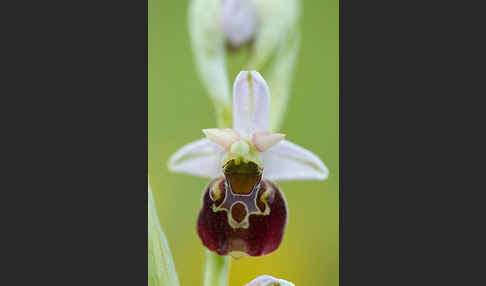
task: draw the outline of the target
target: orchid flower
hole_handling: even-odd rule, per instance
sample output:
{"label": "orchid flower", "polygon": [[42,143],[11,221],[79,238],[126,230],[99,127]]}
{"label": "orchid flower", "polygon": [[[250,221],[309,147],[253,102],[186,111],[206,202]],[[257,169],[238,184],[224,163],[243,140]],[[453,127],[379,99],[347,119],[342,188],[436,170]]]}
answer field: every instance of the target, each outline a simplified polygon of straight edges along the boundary
{"label": "orchid flower", "polygon": [[268,123],[270,108],[270,93],[267,83],[257,71],[243,71],[238,74],[233,86],[233,128],[220,129],[216,128],[202,130],[207,137],[190,143],[178,150],[169,160],[169,167],[171,171],[212,178],[204,194],[198,221],[198,233],[204,245],[209,249],[221,255],[231,255],[237,258],[245,255],[258,256],[270,253],[277,249],[282,239],[287,219],[287,206],[284,196],[273,181],[296,180],[325,180],[328,176],[328,169],[314,153],[284,139],[284,134],[268,131]]}
{"label": "orchid flower", "polygon": [[269,275],[262,275],[253,280],[244,286],[295,286],[294,284],[285,280],[275,278]]}

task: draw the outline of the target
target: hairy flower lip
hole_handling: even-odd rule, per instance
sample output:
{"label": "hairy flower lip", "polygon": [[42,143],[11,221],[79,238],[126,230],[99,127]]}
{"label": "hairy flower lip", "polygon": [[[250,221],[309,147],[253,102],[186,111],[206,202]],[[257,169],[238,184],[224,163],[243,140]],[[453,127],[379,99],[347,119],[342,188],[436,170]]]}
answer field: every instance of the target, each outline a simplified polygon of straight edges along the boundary
{"label": "hairy flower lip", "polygon": [[[284,134],[268,132],[268,124],[270,108],[270,92],[267,84],[261,75],[255,71],[241,71],[236,78],[233,87],[233,128],[219,129],[214,128],[202,130],[208,137],[183,146],[170,158],[168,166],[171,171],[190,174],[197,176],[215,178],[223,174],[223,167],[228,160],[240,158],[244,161],[252,161],[260,165],[264,170],[264,177],[273,181],[302,180],[324,180],[328,178],[329,171],[319,157],[310,151],[289,141],[284,139]],[[246,148],[234,148],[240,153],[232,153],[230,148],[240,140],[244,140],[249,144],[248,153],[244,155]]]}
{"label": "hairy flower lip", "polygon": [[[214,179],[210,182],[203,195],[201,208],[199,212],[198,219],[197,228],[199,236],[204,246],[220,255],[235,255],[239,257],[243,254],[250,256],[260,256],[268,254],[276,250],[280,244],[282,240],[287,222],[287,206],[285,198],[282,193],[275,184],[266,180],[262,181],[262,188],[257,191],[255,201],[260,200],[264,201],[265,211],[261,212],[260,206],[255,213],[249,214],[244,218],[249,222],[246,227],[240,224],[234,225],[231,224],[231,209],[214,208],[214,202],[211,198],[210,194],[212,187],[221,187],[225,181],[223,177]],[[268,197],[264,196],[267,190],[273,191],[273,196]],[[225,196],[231,195],[227,188]],[[235,205],[235,203],[228,203],[228,205]],[[224,201],[221,205],[225,205]]]}

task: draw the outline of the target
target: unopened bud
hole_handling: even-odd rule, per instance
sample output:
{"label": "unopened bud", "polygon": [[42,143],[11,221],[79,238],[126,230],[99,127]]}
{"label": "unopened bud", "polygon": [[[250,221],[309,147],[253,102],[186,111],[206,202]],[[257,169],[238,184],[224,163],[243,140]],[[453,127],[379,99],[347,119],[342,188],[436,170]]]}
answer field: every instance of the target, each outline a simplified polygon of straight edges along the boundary
{"label": "unopened bud", "polygon": [[268,275],[262,275],[253,280],[249,283],[244,286],[296,286],[292,283],[282,279],[278,279]]}
{"label": "unopened bud", "polygon": [[257,15],[254,0],[223,0],[223,11],[222,20],[223,28],[227,41],[234,47],[238,47],[250,41],[255,35],[257,28]]}

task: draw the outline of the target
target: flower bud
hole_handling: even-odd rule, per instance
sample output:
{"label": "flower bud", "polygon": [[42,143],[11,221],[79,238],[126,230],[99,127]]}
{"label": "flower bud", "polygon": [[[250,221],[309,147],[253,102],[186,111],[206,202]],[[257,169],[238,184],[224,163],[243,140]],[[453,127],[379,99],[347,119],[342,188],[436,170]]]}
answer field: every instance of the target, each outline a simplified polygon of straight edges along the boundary
{"label": "flower bud", "polygon": [[224,176],[213,180],[206,189],[204,193],[198,219],[198,233],[204,246],[220,255],[231,255],[236,258],[244,256],[260,256],[268,254],[276,250],[280,244],[284,233],[287,217],[287,208],[285,198],[276,185],[269,181],[262,179],[262,170],[253,162],[235,164],[231,162],[225,167]]}
{"label": "flower bud", "polygon": [[263,275],[256,278],[249,283],[244,286],[295,286],[294,284],[288,281],[282,279],[278,279],[273,277],[269,275]]}
{"label": "flower bud", "polygon": [[230,100],[230,84],[228,76],[227,57],[227,52],[237,52],[242,45],[248,44],[248,56],[243,66],[246,70],[256,70],[265,75],[272,90],[272,117],[270,121],[270,131],[276,132],[279,128],[290,96],[290,89],[300,41],[300,34],[298,23],[300,12],[300,0],[191,0],[189,6],[189,28],[191,44],[198,72],[206,90],[216,108],[219,127],[229,127],[231,123]]}
{"label": "flower bud", "polygon": [[236,48],[250,41],[255,35],[257,28],[257,15],[254,0],[223,0],[223,13],[222,18],[223,30],[227,40],[232,47]]}

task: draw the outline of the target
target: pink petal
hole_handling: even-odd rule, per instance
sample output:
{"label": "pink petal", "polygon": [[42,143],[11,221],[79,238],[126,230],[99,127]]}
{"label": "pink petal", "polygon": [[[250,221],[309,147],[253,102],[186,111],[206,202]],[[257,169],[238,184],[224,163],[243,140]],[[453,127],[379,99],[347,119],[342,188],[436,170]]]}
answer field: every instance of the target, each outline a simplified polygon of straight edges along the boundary
{"label": "pink petal", "polygon": [[216,128],[211,128],[209,129],[204,129],[202,130],[203,132],[209,140],[217,144],[223,148],[227,151],[231,150],[231,145],[235,142],[239,140],[240,140],[240,138],[239,134],[235,131],[229,128],[222,129]]}
{"label": "pink petal", "polygon": [[277,144],[285,138],[285,134],[278,133],[274,133],[266,131],[267,132],[259,132],[253,133],[252,138],[252,142],[257,148],[260,152],[264,152],[266,151]]}

